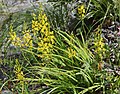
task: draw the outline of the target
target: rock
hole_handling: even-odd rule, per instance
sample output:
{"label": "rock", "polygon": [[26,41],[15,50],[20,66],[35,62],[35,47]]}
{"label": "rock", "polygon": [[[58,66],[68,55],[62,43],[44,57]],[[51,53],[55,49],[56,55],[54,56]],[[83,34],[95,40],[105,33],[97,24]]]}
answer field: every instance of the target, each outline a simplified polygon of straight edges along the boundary
{"label": "rock", "polygon": [[13,2],[14,4],[16,0],[3,0],[3,4],[7,6],[12,6],[13,4]]}
{"label": "rock", "polygon": [[32,6],[36,7],[34,6],[39,6],[38,2],[45,2],[48,0],[0,0],[0,28],[1,28],[5,20],[9,18],[9,14],[12,14],[13,13],[26,11],[27,9],[32,8]]}
{"label": "rock", "polygon": [[4,90],[0,93],[3,94],[14,94],[10,91],[8,90]]}

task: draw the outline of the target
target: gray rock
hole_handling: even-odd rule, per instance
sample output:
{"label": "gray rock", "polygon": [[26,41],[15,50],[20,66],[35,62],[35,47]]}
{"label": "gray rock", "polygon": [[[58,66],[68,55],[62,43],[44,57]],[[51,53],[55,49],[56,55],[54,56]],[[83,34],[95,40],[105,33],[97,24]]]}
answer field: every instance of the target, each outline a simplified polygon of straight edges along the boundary
{"label": "gray rock", "polygon": [[2,0],[3,3],[7,6],[12,6],[13,4],[14,2],[15,4],[16,0]]}
{"label": "gray rock", "polygon": [[33,7],[31,6],[38,6],[39,5],[38,2],[45,2],[48,0],[0,0],[0,28],[1,28],[4,21],[8,18],[9,18],[9,14],[13,13],[26,11],[28,9]]}
{"label": "gray rock", "polygon": [[0,93],[2,94],[14,94],[12,92],[8,90],[5,90]]}

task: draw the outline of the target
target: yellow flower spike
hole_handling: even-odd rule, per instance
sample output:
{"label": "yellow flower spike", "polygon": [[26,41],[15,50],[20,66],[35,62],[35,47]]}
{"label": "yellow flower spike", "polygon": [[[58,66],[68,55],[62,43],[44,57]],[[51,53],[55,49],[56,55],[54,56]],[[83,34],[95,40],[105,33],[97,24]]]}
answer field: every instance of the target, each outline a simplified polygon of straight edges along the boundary
{"label": "yellow flower spike", "polygon": [[22,70],[21,72],[22,68],[17,58],[16,60],[16,64],[14,68],[15,68],[15,70],[16,78],[21,81],[24,79],[24,75]]}
{"label": "yellow flower spike", "polygon": [[[102,61],[104,55],[106,50],[104,47],[105,46],[103,38],[101,36],[101,32],[99,31],[97,31],[95,35],[96,35],[95,38],[94,44],[95,50],[94,50],[99,59],[97,59]],[[99,29],[99,28],[98,27],[98,29]]]}
{"label": "yellow flower spike", "polygon": [[[50,31],[50,25],[48,21],[47,17],[43,10],[40,10],[39,15],[35,17],[38,18],[34,20],[33,18],[32,23],[32,30],[35,34],[33,35],[37,34],[36,35],[40,33],[40,37],[36,37],[38,38],[37,46],[38,45],[37,49],[40,53],[41,51],[41,58],[43,58],[47,57],[42,54],[49,54],[51,51],[52,47],[55,42],[54,43],[55,37],[53,31]],[[41,7],[42,9],[42,4]],[[39,31],[41,32],[38,32]]]}
{"label": "yellow flower spike", "polygon": [[84,18],[85,14],[85,8],[84,4],[83,4],[79,6],[77,10],[78,10],[78,14],[80,15],[80,18]]}
{"label": "yellow flower spike", "polygon": [[96,42],[93,44],[96,46],[99,44]]}
{"label": "yellow flower spike", "polygon": [[101,49],[103,50],[103,54],[106,50],[105,48]]}

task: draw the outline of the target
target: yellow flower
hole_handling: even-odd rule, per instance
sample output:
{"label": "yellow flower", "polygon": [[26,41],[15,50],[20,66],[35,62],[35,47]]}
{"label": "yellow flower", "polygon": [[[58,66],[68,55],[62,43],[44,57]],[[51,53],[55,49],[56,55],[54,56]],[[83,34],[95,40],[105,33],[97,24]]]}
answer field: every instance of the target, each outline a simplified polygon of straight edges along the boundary
{"label": "yellow flower", "polygon": [[68,48],[68,53],[69,51],[68,56],[70,58],[76,55],[76,51],[71,48]]}
{"label": "yellow flower", "polygon": [[47,21],[47,17],[45,13],[44,15],[43,13],[42,20]]}
{"label": "yellow flower", "polygon": [[84,18],[85,14],[81,14],[81,18]]}
{"label": "yellow flower", "polygon": [[16,40],[16,33],[14,32],[9,32],[10,38],[10,40]]}
{"label": "yellow flower", "polygon": [[41,39],[41,41],[37,43],[39,47],[41,47],[45,44],[44,43]]}
{"label": "yellow flower", "polygon": [[33,21],[32,19],[32,29],[36,31],[39,31],[39,25],[38,21]]}
{"label": "yellow flower", "polygon": [[82,13],[86,14],[85,13],[85,9],[83,9]]}
{"label": "yellow flower", "polygon": [[48,34],[53,35],[55,33],[52,31]]}
{"label": "yellow flower", "polygon": [[47,38],[43,38],[43,40],[44,42],[48,42],[50,40]]}
{"label": "yellow flower", "polygon": [[[48,28],[45,26],[43,26],[41,30],[41,32],[45,34],[47,31],[48,33]],[[46,36],[47,36],[47,35],[46,34]]]}
{"label": "yellow flower", "polygon": [[50,37],[49,35],[49,39],[51,42],[51,44],[54,44],[55,43],[54,39],[55,41],[55,36],[51,35]]}
{"label": "yellow flower", "polygon": [[48,28],[50,28],[50,26],[48,22],[47,22],[43,25],[46,26]]}
{"label": "yellow flower", "polygon": [[41,30],[42,26],[41,23],[38,23],[39,30]]}
{"label": "yellow flower", "polygon": [[49,48],[52,48],[54,46],[50,43],[48,43]]}
{"label": "yellow flower", "polygon": [[85,14],[85,7],[83,3],[82,6],[81,4],[78,8],[78,13],[80,16],[80,18],[84,18]]}
{"label": "yellow flower", "polygon": [[84,5],[81,5],[80,8],[80,10],[83,10],[84,9]]}
{"label": "yellow flower", "polygon": [[41,23],[43,25],[46,23],[45,20],[42,20]]}
{"label": "yellow flower", "polygon": [[21,80],[20,81],[24,79],[24,75],[22,71],[18,72],[20,73],[17,73],[16,77],[17,75],[17,79]]}
{"label": "yellow flower", "polygon": [[16,46],[21,46],[21,42],[22,43],[19,37],[18,38],[15,32],[10,32],[9,35],[10,35],[10,39],[13,45]]}
{"label": "yellow flower", "polygon": [[24,33],[22,40],[23,44],[22,46],[25,47],[32,47],[33,43],[32,45],[32,38],[30,34],[30,31],[29,30],[25,32]]}
{"label": "yellow flower", "polygon": [[101,39],[97,39],[97,41],[93,44],[98,47],[103,48],[104,46],[103,38],[99,38]]}

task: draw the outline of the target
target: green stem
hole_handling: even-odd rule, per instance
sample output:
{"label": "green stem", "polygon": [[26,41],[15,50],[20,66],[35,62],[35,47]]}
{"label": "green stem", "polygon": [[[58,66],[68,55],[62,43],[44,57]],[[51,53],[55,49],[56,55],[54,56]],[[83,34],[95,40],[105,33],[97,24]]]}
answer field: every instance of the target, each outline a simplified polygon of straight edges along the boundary
{"label": "green stem", "polygon": [[106,18],[108,13],[111,6],[111,4],[110,4],[107,9],[106,13],[105,14],[102,22],[101,25],[102,26]]}

